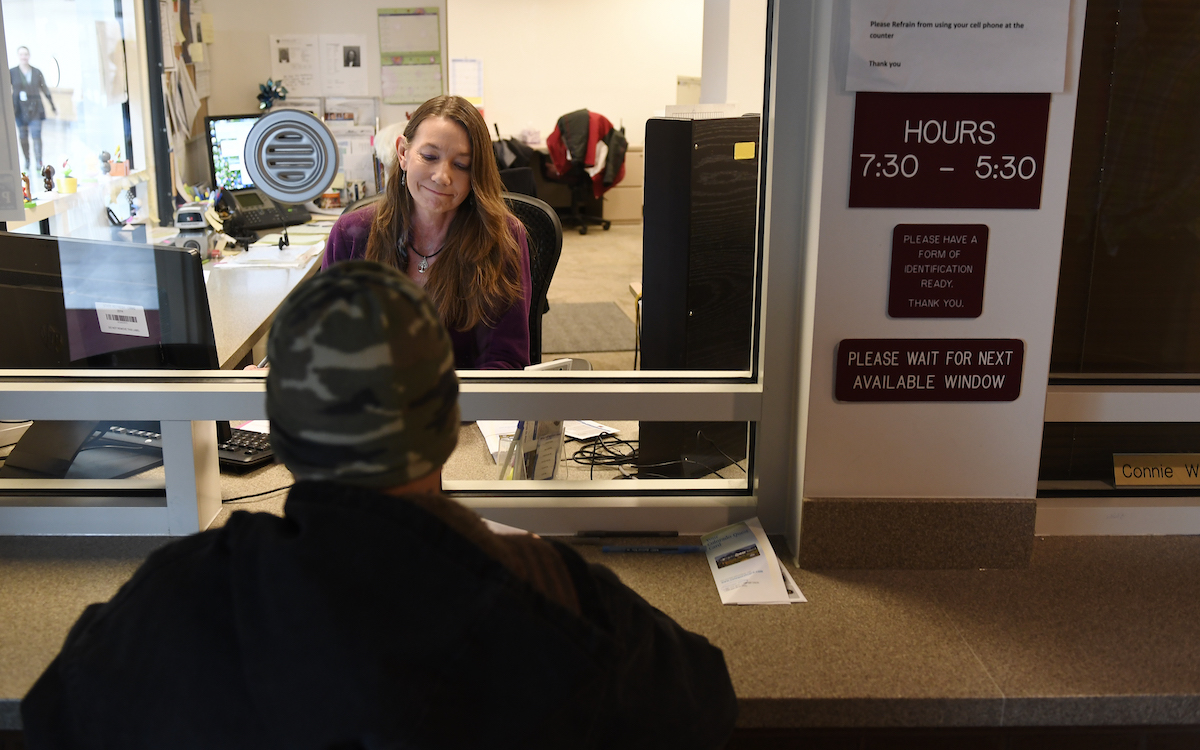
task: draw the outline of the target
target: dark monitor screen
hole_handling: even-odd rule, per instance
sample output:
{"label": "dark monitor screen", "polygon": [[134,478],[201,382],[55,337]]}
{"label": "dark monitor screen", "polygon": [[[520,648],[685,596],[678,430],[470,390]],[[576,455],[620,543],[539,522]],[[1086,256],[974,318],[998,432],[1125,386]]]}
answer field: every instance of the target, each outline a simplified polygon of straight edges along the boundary
{"label": "dark monitor screen", "polygon": [[0,315],[7,325],[0,326],[0,368],[215,369],[219,367],[201,261],[197,251],[174,247],[8,233],[0,233]]}
{"label": "dark monitor screen", "polygon": [[233,115],[235,116],[206,117],[206,132],[208,141],[210,176],[213,188],[222,188],[226,190],[236,190],[255,187],[244,165],[244,149],[247,136],[260,115]]}
{"label": "dark monitor screen", "polygon": [[[5,233],[0,232],[0,317],[0,369],[114,368],[123,369],[218,369],[219,365],[200,256],[196,251],[177,247]],[[158,449],[82,449],[100,426],[97,422],[38,422],[31,426],[0,467],[0,478],[113,478],[134,474],[162,461]],[[157,424],[144,424],[137,428],[158,431]]]}

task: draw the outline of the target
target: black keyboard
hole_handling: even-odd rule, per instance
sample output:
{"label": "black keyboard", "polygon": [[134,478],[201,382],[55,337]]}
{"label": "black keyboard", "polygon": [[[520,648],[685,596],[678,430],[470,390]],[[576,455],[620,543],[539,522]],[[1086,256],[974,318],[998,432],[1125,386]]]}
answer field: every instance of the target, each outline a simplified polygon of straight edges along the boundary
{"label": "black keyboard", "polygon": [[[232,434],[229,440],[218,445],[218,456],[221,467],[243,471],[257,468],[273,461],[273,454],[269,442],[269,435],[248,430],[232,429]],[[161,449],[161,433],[118,426],[111,426],[97,438],[102,440],[117,443],[153,447]]]}

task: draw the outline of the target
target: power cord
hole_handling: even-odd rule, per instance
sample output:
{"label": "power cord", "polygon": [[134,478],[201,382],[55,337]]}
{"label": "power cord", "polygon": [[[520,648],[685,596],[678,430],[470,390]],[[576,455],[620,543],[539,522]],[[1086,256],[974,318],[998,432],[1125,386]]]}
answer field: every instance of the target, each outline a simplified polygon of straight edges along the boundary
{"label": "power cord", "polygon": [[[702,468],[708,473],[714,474],[719,478],[725,479],[717,470],[691,458],[684,457],[680,460],[644,464],[638,462],[639,454],[637,441],[619,439],[606,435],[600,435],[591,442],[580,447],[570,459],[576,463],[589,466],[589,479],[594,479],[594,467],[599,466],[617,467],[623,478],[634,479],[641,477],[646,478],[672,478],[665,475],[644,471],[647,469],[694,464]],[[622,448],[629,449],[623,452]]]}
{"label": "power cord", "polygon": [[742,466],[720,447],[717,443],[707,436],[703,434],[703,430],[697,430],[697,439],[702,438],[707,441],[720,452],[722,456],[730,462],[730,464],[738,468],[745,474],[749,473]]}
{"label": "power cord", "polygon": [[240,496],[222,500],[222,504],[239,504],[251,499],[257,498],[273,494],[287,490],[293,487],[294,483],[273,489],[257,493]]}

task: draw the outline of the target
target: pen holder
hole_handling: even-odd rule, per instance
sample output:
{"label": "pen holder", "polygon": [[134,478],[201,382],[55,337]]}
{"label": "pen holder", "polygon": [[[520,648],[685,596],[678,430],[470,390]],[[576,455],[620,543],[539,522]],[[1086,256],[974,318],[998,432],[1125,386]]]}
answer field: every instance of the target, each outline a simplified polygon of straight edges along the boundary
{"label": "pen holder", "polygon": [[57,191],[61,194],[69,194],[77,192],[77,178],[73,177],[61,177],[57,179]]}
{"label": "pen holder", "polygon": [[111,162],[109,176],[112,177],[124,176],[128,175],[128,161],[122,161],[120,162]]}

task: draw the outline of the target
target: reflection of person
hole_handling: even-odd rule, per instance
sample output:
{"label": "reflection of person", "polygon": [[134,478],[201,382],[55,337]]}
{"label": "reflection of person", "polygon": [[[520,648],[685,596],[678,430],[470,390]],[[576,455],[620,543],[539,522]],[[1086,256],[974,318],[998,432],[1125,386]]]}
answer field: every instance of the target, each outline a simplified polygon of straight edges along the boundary
{"label": "reflection of person", "polygon": [[289,48],[283,47],[278,48],[278,61],[281,63],[286,63],[290,62],[290,53]]}
{"label": "reflection of person", "polygon": [[33,142],[33,161],[39,174],[42,169],[42,122],[46,117],[41,95],[45,96],[56,115],[57,110],[42,72],[29,64],[30,52],[26,46],[20,46],[17,51],[19,65],[10,69],[10,76],[13,93],[13,105],[26,172],[31,172],[30,138]]}
{"label": "reflection of person", "polygon": [[523,226],[507,210],[486,124],[476,108],[460,96],[440,96],[423,103],[411,117],[402,135],[395,139],[397,161],[390,167],[385,196],[382,201],[339,218],[329,237],[322,267],[351,258],[364,258],[399,268],[426,290],[451,334],[459,369],[519,369],[530,363],[528,322],[531,287],[527,241]]}
{"label": "reflection of person", "polygon": [[360,67],[359,52],[359,48],[356,46],[346,46],[344,49],[344,67]]}
{"label": "reflection of person", "polygon": [[110,602],[86,608],[59,654],[21,704],[28,746],[219,747],[608,748],[721,748],[732,731],[737,705],[721,651],[654,608],[603,567],[586,563],[571,547],[525,534],[498,536],[477,515],[439,492],[441,467],[456,445],[460,416],[450,340],[424,294],[399,271],[361,260],[342,264],[301,285],[282,306],[270,333],[267,401],[273,448],[296,479],[280,516],[235,512],[224,527],[183,539],[155,552]]}

